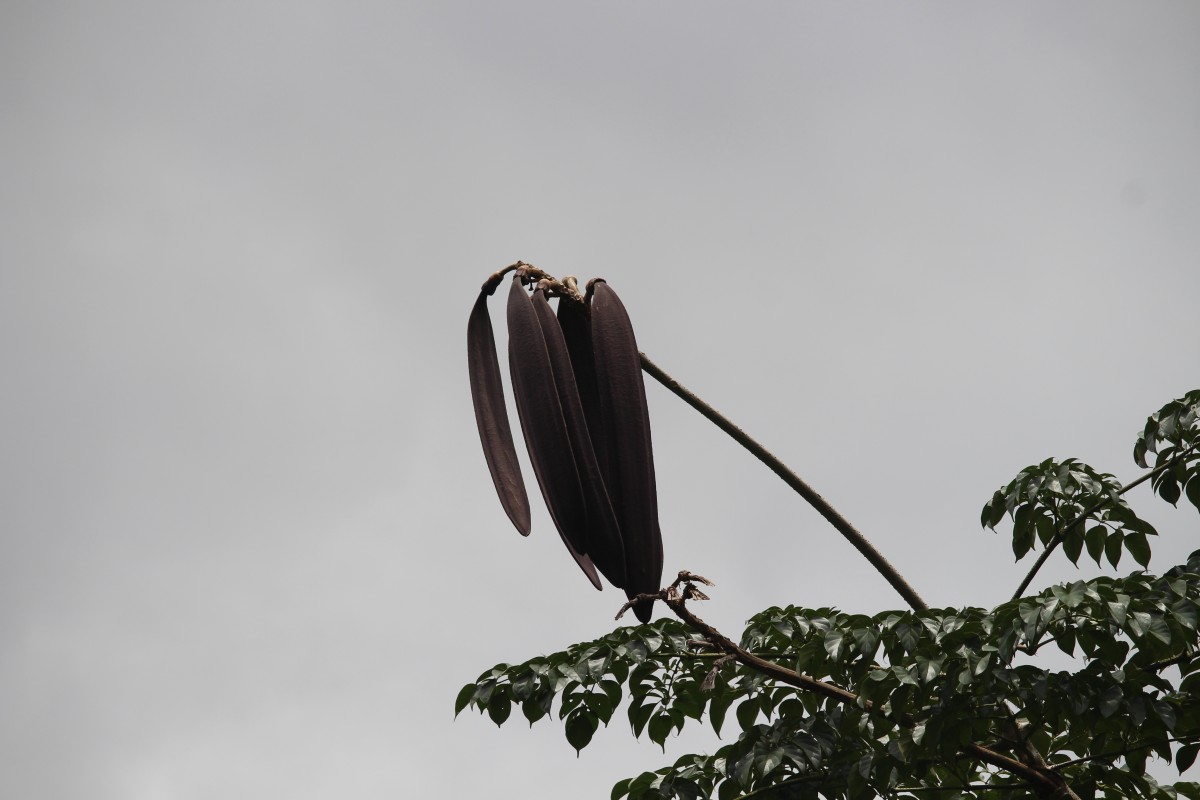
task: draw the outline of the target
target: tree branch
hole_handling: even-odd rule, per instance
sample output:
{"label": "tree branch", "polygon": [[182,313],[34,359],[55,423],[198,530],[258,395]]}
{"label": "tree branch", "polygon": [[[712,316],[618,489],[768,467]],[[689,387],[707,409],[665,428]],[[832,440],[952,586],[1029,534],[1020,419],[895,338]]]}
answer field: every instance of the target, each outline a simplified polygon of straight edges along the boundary
{"label": "tree branch", "polygon": [[779,476],[784,482],[803,498],[858,550],[893,587],[915,611],[928,610],[928,605],[890,562],[847,520],[820,495],[763,446],[660,368],[641,352],[642,369],[669,390],[712,422]]}
{"label": "tree branch", "polygon": [[1174,656],[1163,660],[1154,662],[1146,666],[1146,671],[1151,672],[1158,672],[1171,666],[1180,665],[1185,663],[1196,657],[1196,653],[1184,651]]}
{"label": "tree branch", "polygon": [[999,784],[995,785],[985,784],[971,784],[959,786],[928,786],[896,787],[896,792],[908,792],[912,793],[927,792],[959,792],[972,791],[976,792],[985,791],[999,791],[1012,792],[1026,787],[1018,784]]}
{"label": "tree branch", "polygon": [[[860,698],[857,694],[774,663],[745,650],[690,611],[685,604],[688,599],[709,599],[693,584],[697,581],[712,586],[709,580],[684,570],[680,572],[677,578],[671,585],[656,593],[639,595],[629,600],[617,615],[618,618],[637,602],[655,599],[663,601],[677,616],[694,630],[702,635],[717,649],[729,654],[740,663],[777,680],[847,705],[855,705],[869,712],[878,713],[871,701]],[[1025,780],[1038,795],[1048,797],[1066,797],[1072,800],[1081,800],[1066,783],[1062,776],[1053,771],[1028,765],[983,746],[972,743],[963,746],[962,751],[983,762],[1004,770]],[[906,728],[914,725],[911,719],[894,720]]]}
{"label": "tree branch", "polygon": [[[1094,761],[1100,761],[1125,756],[1132,752],[1153,748],[1157,743],[1146,743],[1133,744],[1122,750],[1109,752],[1075,759],[1057,764],[1056,768],[1061,769]],[[1167,738],[1165,742],[1177,744],[1188,744],[1200,741],[1200,734],[1187,737],[1175,738]]]}
{"label": "tree branch", "polygon": [[778,791],[780,787],[789,786],[793,786],[822,781],[828,777],[824,774],[818,775],[806,775],[798,776],[784,780],[770,786],[748,792],[739,796],[736,800],[745,800],[756,797],[769,796]]}
{"label": "tree branch", "polygon": [[1195,443],[1180,451],[1173,459],[1163,463],[1121,488],[1114,497],[1107,495],[1082,512],[1056,532],[1010,599],[1016,600],[1023,596],[1033,579],[1055,548],[1060,545],[1069,531],[1081,524],[1095,512],[1132,489],[1173,466],[1191,453],[1196,447]]}

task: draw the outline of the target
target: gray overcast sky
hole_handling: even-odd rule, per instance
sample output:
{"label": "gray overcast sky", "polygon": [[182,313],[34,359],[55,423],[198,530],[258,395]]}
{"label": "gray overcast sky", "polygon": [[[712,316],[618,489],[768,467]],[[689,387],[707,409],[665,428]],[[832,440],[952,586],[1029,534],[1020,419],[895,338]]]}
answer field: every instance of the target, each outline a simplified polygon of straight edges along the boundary
{"label": "gray overcast sky", "polygon": [[[665,755],[615,720],[577,760],[555,722],[497,728],[474,714],[450,719],[456,689],[496,662],[516,661],[609,631],[621,594],[590,590],[539,507],[528,541],[514,533],[492,492],[470,409],[464,351],[466,315],[486,274],[521,257],[557,275],[606,276],[631,311],[643,350],[776,451],[864,530],[935,605],[999,603],[1023,575],[1004,537],[979,532],[980,505],[1026,463],[1074,455],[1129,480],[1133,437],[1147,414],[1196,385],[1200,281],[1200,7],[1193,3],[816,3],[30,2],[10,0],[0,7],[0,568],[0,796],[113,800],[463,796],[606,797],[612,782],[714,745],[702,734],[671,742]],[[769,473],[661,388],[650,385],[667,570],[694,569],[719,583],[702,615],[731,634],[757,609],[787,602],[871,612],[902,603],[841,539]],[[1132,499],[1165,533],[1152,566],[1161,570],[1194,548],[1195,519],[1139,492]],[[1086,574],[1055,561],[1044,582]],[[503,347],[502,303],[492,303]]]}

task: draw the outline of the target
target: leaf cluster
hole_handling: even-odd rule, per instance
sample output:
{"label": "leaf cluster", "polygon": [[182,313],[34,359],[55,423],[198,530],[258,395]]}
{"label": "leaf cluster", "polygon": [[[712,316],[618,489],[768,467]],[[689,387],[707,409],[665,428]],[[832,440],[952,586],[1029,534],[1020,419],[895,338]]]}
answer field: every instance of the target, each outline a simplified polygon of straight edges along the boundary
{"label": "leaf cluster", "polygon": [[1013,480],[998,490],[984,507],[981,516],[981,525],[994,530],[1007,513],[1013,522],[1012,545],[1014,554],[1019,561],[1039,543],[1048,548],[1061,541],[1064,552],[1072,563],[1077,563],[1085,547],[1089,556],[1099,565],[1105,557],[1114,568],[1120,561],[1122,552],[1127,550],[1139,565],[1148,566],[1151,549],[1147,537],[1158,533],[1153,526],[1136,515],[1120,495],[1122,486],[1114,475],[1099,472],[1074,458],[1060,462],[1050,458],[1021,470]]}
{"label": "leaf cluster", "polygon": [[1153,453],[1155,474],[1152,480],[1152,487],[1157,494],[1175,506],[1182,495],[1200,511],[1200,452],[1196,452],[1200,438],[1200,390],[1195,390],[1165,405],[1157,412],[1150,416],[1134,447],[1133,456],[1139,466],[1148,467],[1147,455]]}

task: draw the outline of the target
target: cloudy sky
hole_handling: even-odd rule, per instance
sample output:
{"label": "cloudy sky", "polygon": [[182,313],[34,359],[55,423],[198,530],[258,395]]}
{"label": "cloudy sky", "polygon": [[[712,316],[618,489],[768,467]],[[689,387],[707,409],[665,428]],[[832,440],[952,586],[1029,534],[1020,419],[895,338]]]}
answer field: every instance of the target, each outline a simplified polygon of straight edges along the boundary
{"label": "cloudy sky", "polygon": [[[980,505],[1023,465],[1073,455],[1130,480],[1133,436],[1149,412],[1197,385],[1200,279],[1200,7],[1180,3],[690,3],[164,2],[43,3],[9,0],[0,7],[0,371],[0,796],[61,800],[325,799],[463,796],[606,797],[612,782],[715,745],[703,734],[657,746],[633,741],[619,718],[577,759],[555,722],[497,728],[474,713],[451,719],[456,690],[497,661],[518,661],[611,631],[620,593],[589,588],[539,507],[529,540],[515,534],[493,494],[472,418],[465,365],[465,321],[481,280],[520,258],[558,275],[605,276],[630,309],[644,351],[782,456],[874,541],[934,605],[991,605],[1006,598],[1023,574],[1005,538],[978,530]],[[698,570],[719,584],[701,614],[733,635],[755,610],[786,602],[870,612],[903,605],[888,586],[783,484],[675,398],[650,385],[667,571]],[[1161,570],[1194,548],[1195,518],[1137,490],[1130,498],[1164,533],[1152,566]],[[1042,582],[1091,575],[1054,561]],[[492,302],[503,347],[502,304]]]}

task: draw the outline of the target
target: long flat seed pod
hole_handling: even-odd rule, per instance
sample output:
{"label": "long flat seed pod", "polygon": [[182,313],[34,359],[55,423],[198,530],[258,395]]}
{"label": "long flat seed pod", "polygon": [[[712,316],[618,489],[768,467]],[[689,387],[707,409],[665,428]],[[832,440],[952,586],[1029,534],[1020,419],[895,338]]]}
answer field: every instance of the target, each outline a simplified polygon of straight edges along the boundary
{"label": "long flat seed pod", "polygon": [[502,383],[492,326],[487,308],[488,292],[482,290],[471,312],[468,324],[468,363],[473,406],[485,458],[501,503],[509,518],[520,533],[527,536],[531,527],[530,505],[522,477],[506,410]]}
{"label": "long flat seed pod", "polygon": [[587,553],[586,505],[542,329],[529,296],[522,287],[520,277],[514,277],[508,300],[509,353],[512,382],[523,433],[533,468],[552,519],[570,553],[596,588],[602,588],[596,569]]}
{"label": "long flat seed pod", "polygon": [[611,458],[608,446],[609,438],[606,432],[601,411],[593,351],[590,312],[583,302],[563,298],[559,300],[557,315],[571,361],[581,402],[595,453],[606,479],[615,474],[610,464]]}
{"label": "long flat seed pod", "polygon": [[[605,282],[597,280],[593,285],[591,308],[593,349],[602,415],[612,454],[611,462],[616,474],[608,484],[621,528],[626,554],[626,594],[631,598],[638,594],[658,592],[662,577],[663,553],[659,524],[650,425],[638,349],[629,317],[619,298]],[[639,621],[649,622],[653,601],[634,605],[634,611]]]}
{"label": "long flat seed pod", "polygon": [[617,589],[625,586],[625,557],[619,526],[593,448],[566,342],[561,327],[542,290],[538,289],[532,293],[531,302],[541,326],[568,435],[585,502],[587,554],[598,569]]}

